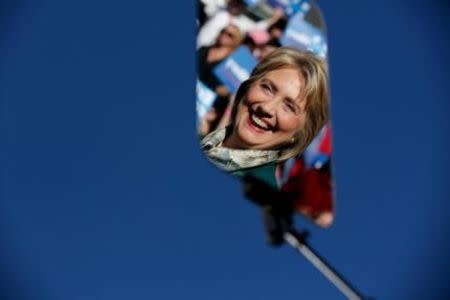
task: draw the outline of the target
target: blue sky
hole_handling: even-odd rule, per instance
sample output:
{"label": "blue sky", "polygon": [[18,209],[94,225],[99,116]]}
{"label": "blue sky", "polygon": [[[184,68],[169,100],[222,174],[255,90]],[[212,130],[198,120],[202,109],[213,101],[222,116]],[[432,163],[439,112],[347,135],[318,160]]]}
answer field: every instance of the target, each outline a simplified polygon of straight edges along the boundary
{"label": "blue sky", "polygon": [[[201,155],[195,133],[195,1],[162,2],[136,1],[78,1],[74,3],[49,0],[38,2],[21,1],[14,5],[0,4],[3,27],[1,32],[0,81],[2,160],[0,214],[0,294],[6,299],[344,299],[309,263],[288,247],[273,249],[265,244],[259,210],[241,196],[239,183],[211,166]],[[449,274],[448,167],[449,105],[448,6],[445,1],[323,1],[321,5],[328,25],[334,131],[337,219],[331,230],[318,229],[299,217],[296,226],[311,229],[311,244],[363,292],[378,299],[444,299],[449,292],[446,286]]]}

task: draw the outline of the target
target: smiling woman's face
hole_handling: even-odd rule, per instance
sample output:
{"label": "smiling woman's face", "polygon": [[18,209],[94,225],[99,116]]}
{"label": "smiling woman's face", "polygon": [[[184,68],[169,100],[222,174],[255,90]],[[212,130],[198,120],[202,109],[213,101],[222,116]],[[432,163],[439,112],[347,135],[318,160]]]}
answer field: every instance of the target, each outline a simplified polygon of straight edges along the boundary
{"label": "smiling woman's face", "polygon": [[244,149],[277,149],[289,144],[294,136],[300,129],[304,127],[306,116],[305,107],[306,101],[304,96],[305,82],[304,78],[297,69],[287,67],[269,72],[251,85],[239,104],[234,122],[234,128],[229,138],[225,141],[224,145],[231,148]]}

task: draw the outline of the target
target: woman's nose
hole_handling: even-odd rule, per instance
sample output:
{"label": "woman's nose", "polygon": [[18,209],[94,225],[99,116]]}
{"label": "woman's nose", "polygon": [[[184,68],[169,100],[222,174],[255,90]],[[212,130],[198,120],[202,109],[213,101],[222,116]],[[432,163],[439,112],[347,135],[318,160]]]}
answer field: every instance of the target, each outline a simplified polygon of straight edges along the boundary
{"label": "woman's nose", "polygon": [[272,117],[275,113],[275,112],[277,105],[277,100],[275,99],[269,99],[271,100],[267,100],[261,103],[260,104],[260,110],[268,117]]}

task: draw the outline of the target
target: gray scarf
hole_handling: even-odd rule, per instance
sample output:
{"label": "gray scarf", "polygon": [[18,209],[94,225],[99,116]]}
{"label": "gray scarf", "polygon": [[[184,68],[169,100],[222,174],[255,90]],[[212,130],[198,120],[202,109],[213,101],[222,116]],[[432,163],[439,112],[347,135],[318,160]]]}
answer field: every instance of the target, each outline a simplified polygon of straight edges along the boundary
{"label": "gray scarf", "polygon": [[209,160],[218,167],[228,172],[234,172],[240,170],[254,167],[276,161],[280,155],[280,151],[276,150],[252,150],[232,149],[224,147],[222,144],[226,136],[226,127],[212,132],[204,137],[201,142],[201,147]]}

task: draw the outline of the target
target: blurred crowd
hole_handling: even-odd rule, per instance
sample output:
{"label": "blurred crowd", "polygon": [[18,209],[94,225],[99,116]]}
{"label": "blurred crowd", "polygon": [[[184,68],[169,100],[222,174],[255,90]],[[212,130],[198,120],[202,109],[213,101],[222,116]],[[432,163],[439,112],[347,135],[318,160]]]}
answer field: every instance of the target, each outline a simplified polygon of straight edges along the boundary
{"label": "blurred crowd", "polygon": [[[282,3],[294,3],[308,5],[307,12],[304,17],[311,24],[325,33],[325,28],[319,9],[309,1],[229,0],[198,0],[197,25],[197,80],[210,91],[213,96],[214,100],[199,117],[198,124],[198,134],[202,137],[218,128],[223,128],[229,124],[234,94],[218,76],[214,70],[240,47],[245,47],[258,63],[276,49],[282,46],[282,37],[293,15]],[[322,155],[319,160],[308,158],[305,154],[280,165],[277,172],[277,176],[281,190],[295,194],[298,199],[296,207],[297,211],[311,218],[318,224],[324,226],[329,226],[333,220],[333,202],[330,159],[331,153],[331,130],[329,124],[322,132],[322,137],[311,151]]]}
{"label": "blurred crowd", "polygon": [[216,93],[216,100],[208,112],[200,119],[199,134],[203,136],[219,127],[225,127],[229,120],[229,111],[233,96],[226,86],[221,82],[213,72],[214,68],[228,57],[241,45],[246,46],[258,61],[261,60],[281,45],[279,39],[287,24],[287,18],[281,8],[270,8],[264,13],[265,18],[256,15],[255,10],[248,7],[243,0],[200,0],[198,7],[197,64],[198,79],[210,89]]}

